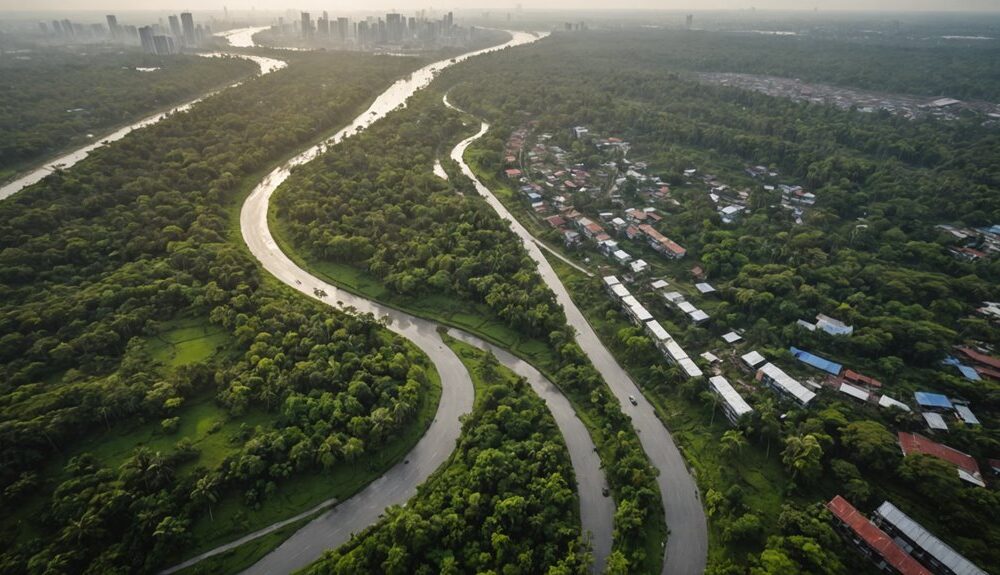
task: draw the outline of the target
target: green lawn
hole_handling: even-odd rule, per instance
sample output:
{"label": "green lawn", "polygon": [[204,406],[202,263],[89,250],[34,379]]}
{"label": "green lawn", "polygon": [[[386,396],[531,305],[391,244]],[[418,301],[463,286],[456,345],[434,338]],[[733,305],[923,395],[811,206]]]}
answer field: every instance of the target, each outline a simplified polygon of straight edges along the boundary
{"label": "green lawn", "polygon": [[149,339],[149,351],[153,359],[171,368],[197,363],[208,359],[217,353],[228,349],[233,339],[223,328],[206,323],[205,318],[183,318],[164,323],[159,333]]}

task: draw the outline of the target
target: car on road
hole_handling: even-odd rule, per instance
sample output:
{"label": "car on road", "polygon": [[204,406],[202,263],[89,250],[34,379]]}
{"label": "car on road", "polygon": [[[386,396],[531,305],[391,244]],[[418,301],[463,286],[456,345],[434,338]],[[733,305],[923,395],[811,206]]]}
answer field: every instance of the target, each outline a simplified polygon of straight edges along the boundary
{"label": "car on road", "polygon": [[637,401],[634,395],[629,395],[628,399],[633,406],[635,406],[637,405]]}
{"label": "car on road", "polygon": [[602,488],[602,494],[604,497],[608,497],[610,493],[609,488],[605,486],[605,487]]}

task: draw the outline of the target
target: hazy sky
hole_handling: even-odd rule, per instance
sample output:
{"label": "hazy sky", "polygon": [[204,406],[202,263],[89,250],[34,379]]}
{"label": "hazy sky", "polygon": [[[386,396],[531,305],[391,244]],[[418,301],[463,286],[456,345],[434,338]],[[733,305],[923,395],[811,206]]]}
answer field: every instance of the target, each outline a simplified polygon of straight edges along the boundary
{"label": "hazy sky", "polygon": [[259,10],[324,9],[331,12],[368,11],[376,9],[395,9],[407,11],[421,8],[450,9],[470,9],[478,7],[500,11],[515,10],[518,4],[535,9],[632,9],[695,10],[742,9],[753,7],[758,9],[811,10],[815,7],[821,10],[875,10],[879,11],[950,10],[1000,11],[1000,0],[619,0],[612,2],[601,0],[480,0],[432,2],[417,0],[296,0],[292,2],[277,0],[158,0],[139,3],[131,0],[0,0],[0,11],[50,10],[55,11],[108,10],[129,11],[145,8],[156,10],[221,10],[223,6],[239,11],[255,8]]}

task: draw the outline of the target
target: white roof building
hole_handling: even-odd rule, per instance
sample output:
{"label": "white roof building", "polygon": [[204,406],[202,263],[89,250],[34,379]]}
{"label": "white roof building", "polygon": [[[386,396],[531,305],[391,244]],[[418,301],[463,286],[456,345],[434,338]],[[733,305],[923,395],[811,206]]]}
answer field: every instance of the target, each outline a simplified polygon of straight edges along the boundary
{"label": "white roof building", "polygon": [[632,272],[635,273],[641,273],[648,269],[649,265],[643,259],[639,259],[634,261],[629,264]]}
{"label": "white roof building", "polygon": [[986,571],[982,570],[952,548],[929,532],[919,524],[886,500],[875,512],[875,522],[881,526],[890,525],[890,534],[894,536],[901,535],[905,539],[906,547],[916,547],[923,551],[922,555],[929,555],[938,563],[946,567],[948,571],[957,575],[987,575]]}
{"label": "white roof building", "polygon": [[615,261],[621,264],[625,264],[631,261],[632,258],[633,257],[626,252],[622,250],[617,250],[612,254]]}
{"label": "white roof building", "polygon": [[767,363],[758,370],[758,379],[762,381],[777,391],[792,398],[802,405],[807,405],[811,400],[815,398],[816,394],[805,387],[799,382],[771,363]]}
{"label": "white roof building", "polygon": [[932,412],[923,412],[922,415],[930,429],[947,431],[948,427],[944,419],[940,414]]}
{"label": "white roof building", "polygon": [[842,383],[839,388],[839,391],[847,395],[864,402],[867,402],[870,396],[870,393],[862,389],[846,383]]}
{"label": "white roof building", "polygon": [[660,290],[665,288],[669,286],[669,282],[659,279],[654,281],[650,283],[651,288],[655,290]]}
{"label": "white roof building", "polygon": [[632,297],[629,291],[623,284],[616,284],[611,288],[613,295],[621,299],[628,297]]}
{"label": "white roof building", "polygon": [[766,362],[766,358],[755,350],[741,356],[741,360],[750,368],[756,368],[762,364]]}
{"label": "white roof building", "polygon": [[620,280],[615,276],[611,275],[610,276],[606,276],[602,278],[603,283],[604,281],[605,286],[609,288],[615,285],[620,284]]}
{"label": "white roof building", "polygon": [[678,362],[682,359],[687,359],[688,356],[681,346],[677,342],[671,339],[664,342],[664,346],[667,354],[673,361]]}
{"label": "white roof building", "polygon": [[654,339],[657,342],[671,339],[670,335],[657,320],[653,320],[646,323],[646,329]]}
{"label": "white roof building", "polygon": [[732,344],[736,342],[741,340],[743,338],[738,334],[734,330],[723,335],[722,338],[726,343]]}
{"label": "white roof building", "polygon": [[878,401],[878,405],[883,408],[897,408],[909,412],[911,411],[909,406],[905,404],[886,395],[882,395]]}
{"label": "white roof building", "polygon": [[692,320],[696,323],[700,323],[708,320],[710,316],[704,311],[699,309],[695,309],[694,311],[689,314]]}
{"label": "white roof building", "polygon": [[696,288],[700,293],[705,294],[712,293],[718,291],[714,287],[709,284],[704,282],[694,284]]}
{"label": "white roof building", "polygon": [[968,425],[979,425],[981,424],[977,417],[973,413],[966,405],[959,404],[955,404],[955,410],[961,420]]}
{"label": "white roof building", "polygon": [[685,313],[690,314],[697,310],[695,306],[689,302],[681,300],[683,301],[676,302],[678,309]]}
{"label": "white roof building", "polygon": [[751,407],[747,403],[725,378],[721,376],[714,376],[709,378],[710,389],[724,401],[724,411],[731,422],[734,422],[740,417],[753,411]]}
{"label": "white roof building", "polygon": [[684,301],[684,296],[679,292],[674,291],[672,292],[668,292],[661,294],[665,299],[673,303]]}
{"label": "white roof building", "polygon": [[699,355],[709,363],[715,363],[721,360],[716,355],[709,351],[707,351]]}
{"label": "white roof building", "polygon": [[689,378],[694,377],[703,377],[703,373],[691,358],[683,358],[677,362]]}

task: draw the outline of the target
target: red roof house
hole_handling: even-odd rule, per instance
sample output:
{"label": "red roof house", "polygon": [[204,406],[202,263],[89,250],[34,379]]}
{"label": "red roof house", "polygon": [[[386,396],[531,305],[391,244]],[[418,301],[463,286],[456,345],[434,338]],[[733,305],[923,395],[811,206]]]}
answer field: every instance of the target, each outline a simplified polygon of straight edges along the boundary
{"label": "red roof house", "polygon": [[891,537],[870,521],[847,501],[838,495],[833,498],[826,506],[842,525],[850,530],[872,551],[880,556],[901,575],[931,575],[931,573],[898,545]]}

